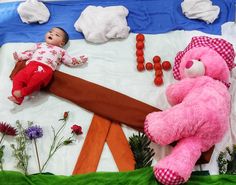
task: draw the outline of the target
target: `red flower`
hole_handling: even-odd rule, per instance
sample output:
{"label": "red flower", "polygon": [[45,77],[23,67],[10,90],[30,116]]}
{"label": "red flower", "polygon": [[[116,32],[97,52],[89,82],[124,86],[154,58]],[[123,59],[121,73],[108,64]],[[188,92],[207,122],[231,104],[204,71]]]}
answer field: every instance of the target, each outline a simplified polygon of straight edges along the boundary
{"label": "red flower", "polygon": [[5,135],[16,136],[17,134],[17,130],[9,124],[1,122],[0,123],[0,132]]}
{"label": "red flower", "polygon": [[64,112],[63,118],[64,118],[65,121],[68,117],[69,112]]}
{"label": "red flower", "polygon": [[59,121],[63,121],[66,122],[69,116],[69,111],[66,111],[65,113],[64,111],[63,118],[59,119]]}
{"label": "red flower", "polygon": [[72,133],[77,134],[75,135],[80,135],[84,132],[82,132],[82,127],[78,125],[74,124],[76,125],[74,125],[71,127],[72,131]]}

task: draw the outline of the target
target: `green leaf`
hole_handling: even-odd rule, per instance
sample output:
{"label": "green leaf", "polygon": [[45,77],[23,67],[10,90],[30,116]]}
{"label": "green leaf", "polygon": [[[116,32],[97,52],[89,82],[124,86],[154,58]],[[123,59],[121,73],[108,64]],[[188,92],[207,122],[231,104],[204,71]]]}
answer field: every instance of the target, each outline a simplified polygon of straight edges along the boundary
{"label": "green leaf", "polygon": [[236,145],[233,145],[233,149],[232,150],[228,147],[227,146],[224,152],[221,151],[219,155],[217,160],[219,168],[219,174],[225,174],[236,175]]}
{"label": "green leaf", "polygon": [[139,132],[138,135],[133,134],[130,138],[129,136],[129,142],[132,152],[133,152],[136,163],[135,165],[135,169],[142,168],[146,167],[151,166],[153,158],[153,157],[155,154],[153,150],[149,146],[151,142],[145,134]]}

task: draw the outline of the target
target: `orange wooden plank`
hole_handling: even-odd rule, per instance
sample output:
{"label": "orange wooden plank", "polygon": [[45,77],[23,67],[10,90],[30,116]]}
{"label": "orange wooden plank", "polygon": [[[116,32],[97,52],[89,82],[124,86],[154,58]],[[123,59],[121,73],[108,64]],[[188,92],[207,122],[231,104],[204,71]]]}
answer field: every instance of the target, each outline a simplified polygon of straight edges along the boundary
{"label": "orange wooden plank", "polygon": [[120,125],[120,124],[112,122],[106,141],[110,149],[114,159],[116,163],[119,170],[120,171],[130,171],[135,169],[135,162],[133,154],[129,144],[125,135]]}
{"label": "orange wooden plank", "polygon": [[110,128],[111,122],[108,120],[101,117],[97,115],[94,115],[90,126],[87,134],[82,148],[73,171],[73,174],[83,174],[91,172],[96,172],[96,171],[104,145],[106,138]]}

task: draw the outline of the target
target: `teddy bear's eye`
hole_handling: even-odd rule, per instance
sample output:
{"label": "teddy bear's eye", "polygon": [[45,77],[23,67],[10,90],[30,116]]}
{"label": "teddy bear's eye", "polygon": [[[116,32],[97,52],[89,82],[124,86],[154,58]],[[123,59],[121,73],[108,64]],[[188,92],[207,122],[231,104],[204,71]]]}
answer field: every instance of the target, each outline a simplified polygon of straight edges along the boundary
{"label": "teddy bear's eye", "polygon": [[201,61],[201,59],[199,58],[196,60]]}

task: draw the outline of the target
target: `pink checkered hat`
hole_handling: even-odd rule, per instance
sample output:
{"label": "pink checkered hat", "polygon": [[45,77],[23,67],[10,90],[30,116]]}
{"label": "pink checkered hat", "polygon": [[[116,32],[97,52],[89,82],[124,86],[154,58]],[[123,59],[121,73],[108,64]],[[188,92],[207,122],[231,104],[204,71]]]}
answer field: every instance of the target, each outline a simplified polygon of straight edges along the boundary
{"label": "pink checkered hat", "polygon": [[220,38],[213,38],[206,36],[194,36],[191,41],[185,49],[184,51],[180,51],[175,58],[175,62],[173,70],[173,75],[176,80],[180,80],[180,75],[179,68],[181,61],[182,58],[186,52],[195,47],[208,47],[216,51],[217,53],[221,55],[224,60],[225,60],[230,71],[235,67],[234,60],[235,55],[233,45],[225,40]]}

